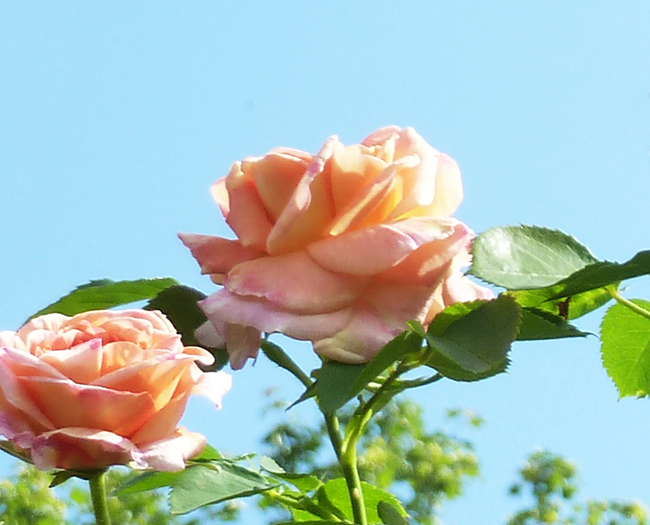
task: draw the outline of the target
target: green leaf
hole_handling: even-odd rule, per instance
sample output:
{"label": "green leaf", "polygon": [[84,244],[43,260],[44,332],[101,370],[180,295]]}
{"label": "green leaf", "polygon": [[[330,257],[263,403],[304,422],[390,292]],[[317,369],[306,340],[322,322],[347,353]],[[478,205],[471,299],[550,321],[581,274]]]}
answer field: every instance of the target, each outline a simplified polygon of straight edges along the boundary
{"label": "green leaf", "polygon": [[447,377],[459,381],[474,381],[491,376],[506,370],[508,362],[507,355],[512,343],[515,339],[520,319],[520,308],[513,299],[505,295],[500,295],[497,299],[490,301],[476,301],[469,303],[458,303],[447,308],[433,319],[430,325],[426,339],[431,350],[431,355],[428,364]]}
{"label": "green leaf", "polygon": [[581,331],[567,322],[564,318],[546,311],[534,308],[523,308],[521,319],[517,336],[517,341],[525,341],[577,337],[584,337],[590,334]]}
{"label": "green leaf", "polygon": [[327,414],[331,413],[338,409],[360,392],[355,390],[354,386],[363,372],[365,365],[353,365],[331,361],[327,361],[323,365],[319,372],[318,378],[315,386],[315,390],[321,410]]}
{"label": "green leaf", "polygon": [[322,484],[321,480],[317,477],[312,475],[306,474],[291,473],[287,472],[271,458],[267,456],[262,456],[260,459],[260,466],[262,469],[276,477],[289,482],[297,488],[303,493],[312,491],[318,489]]}
{"label": "green leaf", "polygon": [[329,490],[329,492],[333,492],[337,497],[337,501],[332,501],[328,492],[328,488],[323,484],[317,491],[315,496],[318,506],[326,511],[331,515],[335,516],[342,520],[344,520],[349,517],[339,506],[340,502],[338,499],[338,492],[335,490]]}
{"label": "green leaf", "polygon": [[[380,502],[384,502],[395,508],[402,516],[406,517],[407,513],[397,498],[391,494],[375,486],[365,482],[361,483],[368,521],[368,523],[380,523],[381,519],[377,510]],[[336,478],[325,483],[323,489],[327,496],[330,503],[342,511],[344,516],[352,522],[354,521],[347,485],[344,478]]]}
{"label": "green leaf", "polygon": [[329,361],[325,363],[319,372],[318,379],[316,383],[316,393],[321,409],[326,413],[332,413],[360,393],[369,383],[377,378],[387,369],[410,354],[420,351],[422,347],[422,337],[409,328],[383,347],[373,360],[364,365],[352,365]]}
{"label": "green leaf", "polygon": [[576,272],[559,283],[551,298],[567,297],[591,290],[617,284],[621,281],[645,275],[650,275],[650,250],[640,252],[625,263],[618,263],[605,261],[595,262]]}
{"label": "green leaf", "polygon": [[347,521],[343,522],[342,521],[322,520],[309,520],[307,521],[301,521],[279,522],[275,522],[275,525],[353,525],[352,523]]}
{"label": "green leaf", "polygon": [[149,301],[144,309],[151,310],[158,310],[164,313],[170,320],[182,337],[183,344],[187,346],[200,346],[206,348],[215,358],[215,363],[203,369],[220,370],[228,363],[228,354],[226,350],[222,349],[206,347],[197,340],[194,334],[196,329],[207,322],[207,318],[197,303],[206,297],[202,292],[184,285],[175,285],[164,289]]}
{"label": "green leaf", "polygon": [[169,278],[153,278],[128,281],[96,280],[80,286],[54,303],[34,314],[31,318],[50,313],[59,313],[70,316],[91,310],[109,309],[114,307],[152,298],[165,289],[178,284],[176,280]]}
{"label": "green leaf", "polygon": [[117,494],[130,494],[158,489],[160,488],[173,486],[178,478],[185,471],[175,472],[167,472],[147,471],[140,475],[127,481],[118,488],[115,492]]}
{"label": "green leaf", "polygon": [[311,385],[311,381],[300,368],[284,351],[281,347],[267,340],[263,340],[260,345],[260,347],[265,355],[275,364],[288,371],[293,375],[299,378],[305,386]]}
{"label": "green leaf", "polygon": [[566,302],[565,298],[570,298],[567,304],[567,319],[575,319],[601,306],[612,299],[606,287],[615,286],[621,281],[646,275],[650,275],[650,251],[643,251],[638,253],[628,261],[624,263],[617,263],[602,261],[591,264],[577,271],[554,285],[534,290],[520,291],[510,293],[523,306],[535,306],[556,313],[560,304]]}
{"label": "green leaf", "polygon": [[380,501],[377,506],[377,511],[380,518],[383,524],[388,525],[409,525],[408,522],[401,512],[386,501]]}
{"label": "green leaf", "polygon": [[194,457],[189,460],[189,462],[206,462],[225,459],[215,448],[208,444],[204,448],[201,453]]}
{"label": "green leaf", "polygon": [[597,261],[591,252],[573,237],[560,231],[541,227],[523,225],[492,228],[478,235],[473,244],[473,262],[469,273],[487,282],[512,290],[538,288],[548,286],[561,280],[578,270]]}
{"label": "green leaf", "polygon": [[555,286],[533,290],[505,292],[515,299],[521,306],[529,308],[533,307],[538,310],[542,310],[569,320],[576,319],[590,312],[599,308],[613,299],[607,288],[598,288],[593,290],[585,291],[569,297],[554,297],[560,292],[561,284]]}
{"label": "green leaf", "polygon": [[180,472],[173,485],[169,501],[172,514],[183,514],[209,504],[213,504],[236,498],[252,496],[263,492],[277,486],[268,482],[266,478],[258,473],[226,461],[191,466]]}
{"label": "green leaf", "polygon": [[75,473],[67,470],[62,470],[64,471],[59,471],[55,473],[53,478],[49,485],[49,488],[54,488],[62,484],[71,479],[76,477]]}
{"label": "green leaf", "polygon": [[[646,396],[650,394],[650,320],[634,312],[622,304],[617,304],[609,308],[603,319],[601,327],[601,354],[604,367],[618,389],[620,397],[631,396]],[[635,305],[650,311],[650,302],[642,300],[632,300]]]}

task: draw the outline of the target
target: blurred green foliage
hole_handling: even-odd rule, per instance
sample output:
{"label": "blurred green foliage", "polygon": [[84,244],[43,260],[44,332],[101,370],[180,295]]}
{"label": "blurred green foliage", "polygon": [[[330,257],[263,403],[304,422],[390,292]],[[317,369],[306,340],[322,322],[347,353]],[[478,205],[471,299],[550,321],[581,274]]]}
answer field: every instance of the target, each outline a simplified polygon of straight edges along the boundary
{"label": "blurred green foliage", "polygon": [[646,525],[648,521],[646,508],[641,503],[612,500],[588,500],[582,503],[577,500],[579,489],[577,466],[560,456],[544,450],[540,450],[531,454],[519,473],[521,479],[511,486],[510,493],[516,497],[529,493],[532,498],[532,505],[519,511],[508,520],[507,525],[559,524],[564,525]]}
{"label": "blurred green foliage", "polygon": [[[360,448],[360,468],[362,477],[370,483],[393,492],[404,504],[410,515],[410,524],[431,525],[442,523],[439,518],[444,503],[463,494],[466,482],[479,475],[479,463],[471,442],[446,431],[428,431],[424,424],[422,407],[406,398],[391,403],[374,418],[362,440]],[[579,476],[577,466],[561,456],[542,450],[531,454],[519,473],[519,478],[510,488],[511,496],[526,499],[525,505],[507,520],[507,525],[557,524],[562,525],[648,525],[647,509],[641,503],[615,500],[579,500]],[[67,482],[53,490],[48,488],[53,476],[21,463],[15,474],[0,482],[0,525],[63,525],[71,523],[86,525],[94,523],[88,486],[81,479]],[[325,481],[339,476],[338,465],[329,447],[324,425],[314,427],[296,420],[290,411],[264,438],[267,453],[287,471],[313,473]],[[151,525],[198,525],[229,522],[247,523],[250,514],[240,512],[241,504],[237,501],[206,507],[183,516],[169,515],[166,495],[162,490],[109,497],[109,508],[114,524]],[[468,410],[448,410],[445,418],[448,424],[464,430],[481,427],[483,420]],[[262,497],[257,500],[269,523],[287,519],[286,511],[269,498]],[[126,468],[113,468],[106,474],[109,493],[136,474]],[[275,399],[269,391],[270,403],[266,410],[275,417],[287,406]]]}
{"label": "blurred green foliage", "polygon": [[[403,397],[394,400],[372,419],[360,443],[359,450],[359,468],[362,479],[383,489],[391,491],[399,497],[414,521],[423,525],[434,525],[443,502],[461,496],[465,482],[479,474],[479,464],[471,443],[443,431],[428,431],[424,426],[422,406]],[[265,436],[264,441],[268,448],[265,452],[287,471],[313,473],[325,480],[341,476],[338,464],[329,448],[325,424],[314,427],[291,418],[277,425]],[[446,413],[446,420],[479,428],[484,420],[468,411],[451,410]],[[272,412],[286,408],[282,402],[273,400],[267,409]],[[346,422],[347,413],[341,417],[342,423]],[[262,505],[273,506],[273,502],[267,501]],[[272,390],[266,393],[272,397]]]}

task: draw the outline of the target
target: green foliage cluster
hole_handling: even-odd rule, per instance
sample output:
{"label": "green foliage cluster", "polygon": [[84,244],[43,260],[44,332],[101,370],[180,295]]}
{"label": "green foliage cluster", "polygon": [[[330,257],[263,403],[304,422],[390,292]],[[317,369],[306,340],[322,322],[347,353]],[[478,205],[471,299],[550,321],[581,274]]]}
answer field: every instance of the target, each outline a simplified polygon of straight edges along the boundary
{"label": "green foliage cluster", "polygon": [[489,283],[505,288],[505,295],[512,297],[521,306],[523,314],[518,339],[541,339],[585,335],[567,323],[602,306],[612,299],[618,302],[605,313],[601,329],[601,354],[604,367],[618,389],[620,396],[646,396],[650,394],[650,302],[642,300],[628,300],[621,295],[619,288],[622,281],[650,275],[650,250],[641,251],[624,263],[616,263],[597,259],[588,249],[574,238],[556,230],[527,226],[511,226],[491,229],[479,235],[475,241],[473,250],[474,260],[470,273]]}
{"label": "green foliage cluster", "polygon": [[647,511],[641,503],[612,500],[588,500],[582,503],[575,500],[579,490],[577,466],[562,457],[543,450],[530,455],[527,462],[519,472],[521,480],[511,486],[510,491],[511,495],[519,496],[529,492],[532,497],[532,505],[517,512],[508,520],[507,525],[525,525],[546,524],[569,525],[646,525],[648,521]]}
{"label": "green foliage cluster", "polygon": [[54,494],[49,487],[51,477],[29,465],[22,463],[16,475],[0,481],[0,523],[6,525],[61,525],[65,524],[67,505]]}
{"label": "green foliage cluster", "polygon": [[[41,471],[26,463],[20,463],[14,475],[0,482],[0,525],[66,525],[73,523],[80,525],[91,525],[96,522],[89,492],[85,483],[74,482],[63,485],[54,491],[50,488],[53,478],[51,473]],[[159,491],[142,492],[133,494],[114,494],[118,487],[127,483],[137,475],[134,471],[123,468],[114,468],[107,473],[108,509],[113,523],[129,525],[199,525],[210,522],[217,523],[234,516],[232,505],[221,509],[211,508],[202,509],[191,516],[182,517],[169,514],[166,494]]]}

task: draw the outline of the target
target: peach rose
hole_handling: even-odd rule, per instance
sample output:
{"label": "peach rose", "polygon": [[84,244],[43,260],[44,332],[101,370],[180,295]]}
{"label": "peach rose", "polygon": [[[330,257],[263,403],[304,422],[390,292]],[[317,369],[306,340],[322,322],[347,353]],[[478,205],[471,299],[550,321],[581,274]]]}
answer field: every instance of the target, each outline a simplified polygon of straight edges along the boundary
{"label": "peach rose", "polygon": [[211,323],[200,328],[196,335],[215,345],[226,345],[233,369],[241,368],[248,358],[257,356],[261,333],[280,332],[292,338],[312,341],[316,352],[330,359],[351,363],[367,362],[389,341],[405,329],[407,320],[427,323],[446,306],[455,302],[493,297],[490,291],[466,279],[459,269],[469,263],[468,248],[474,233],[459,221],[450,217],[462,200],[461,174],[454,160],[429,146],[412,128],[385,127],[374,132],[360,144],[345,146],[335,137],[328,139],[317,155],[286,148],[274,149],[263,157],[247,158],[234,164],[226,177],[213,184],[212,192],[229,226],[233,229],[239,240],[192,234],[179,234],[206,274],[224,287],[200,303]]}
{"label": "peach rose", "polygon": [[16,332],[0,332],[0,432],[41,469],[97,469],[116,464],[126,464],[166,471],[183,470],[185,460],[199,453],[205,445],[205,437],[177,427],[191,393],[203,394],[220,406],[222,396],[230,389],[231,379],[225,372],[203,373],[195,362],[210,364],[214,358],[206,350],[196,347],[184,347],[173,325],[161,312],[138,310],[120,311],[91,311],[71,317],[59,314],[48,314],[31,320]]}

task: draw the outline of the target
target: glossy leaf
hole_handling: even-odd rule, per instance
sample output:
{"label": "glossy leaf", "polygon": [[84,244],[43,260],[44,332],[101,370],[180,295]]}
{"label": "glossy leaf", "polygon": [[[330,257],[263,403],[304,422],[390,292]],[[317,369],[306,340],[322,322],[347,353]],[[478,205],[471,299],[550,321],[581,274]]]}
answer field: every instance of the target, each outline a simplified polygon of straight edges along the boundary
{"label": "glossy leaf", "polygon": [[262,456],[260,459],[260,465],[262,469],[280,479],[287,481],[304,493],[318,489],[323,483],[319,478],[313,475],[287,472],[271,458],[267,456]]}
{"label": "glossy leaf", "polygon": [[169,278],[155,278],[126,281],[113,281],[108,279],[96,280],[80,286],[60,299],[34,314],[31,318],[49,313],[59,313],[70,316],[92,310],[107,309],[153,298],[163,290],[178,284],[176,280]]}
{"label": "glossy leaf", "polygon": [[491,376],[506,370],[508,362],[507,355],[513,341],[515,340],[520,319],[520,308],[512,298],[503,295],[492,301],[476,301],[469,303],[459,303],[451,306],[435,317],[429,327],[426,339],[431,350],[431,356],[428,364],[447,377],[460,381],[474,381]]}
{"label": "glossy leaf", "polygon": [[473,262],[469,273],[487,282],[512,290],[539,288],[554,284],[597,260],[590,251],[573,237],[560,231],[541,227],[523,225],[492,228],[478,235],[473,244]]}
{"label": "glossy leaf", "polygon": [[357,381],[363,372],[365,365],[352,365],[333,361],[329,361],[324,363],[319,372],[317,381],[315,385],[315,391],[321,410],[325,413],[331,413],[341,407],[361,391],[354,389]]}
{"label": "glossy leaf", "polygon": [[411,330],[407,330],[385,345],[373,360],[364,365],[351,365],[330,361],[325,363],[319,372],[316,384],[316,393],[321,408],[325,413],[330,413],[341,407],[351,399],[358,395],[369,383],[377,378],[388,368],[408,355],[420,351],[422,347],[422,337]]}
{"label": "glossy leaf", "polygon": [[[650,395],[650,319],[644,317],[620,304],[616,304],[609,309],[603,319],[601,327],[601,352],[603,364],[608,374],[615,384],[619,392],[620,397],[631,396],[645,396]],[[650,312],[650,302],[642,300],[632,300],[634,304]]]}
{"label": "glossy leaf", "polygon": [[580,331],[574,326],[570,324],[562,317],[540,309],[532,308],[522,308],[522,314],[517,336],[517,341],[527,341],[577,337],[586,337],[588,333]]}
{"label": "glossy leaf", "polygon": [[140,475],[127,481],[116,490],[116,493],[123,494],[129,494],[158,489],[172,486],[184,471],[176,472],[169,472],[147,471]]}
{"label": "glossy leaf", "polygon": [[605,304],[611,297],[606,287],[617,285],[622,281],[650,274],[650,251],[643,251],[638,253],[628,261],[624,263],[617,263],[601,261],[589,265],[577,271],[554,285],[534,290],[520,291],[511,293],[522,306],[539,306],[550,311],[565,299],[571,297],[568,306],[568,319],[575,319]]}
{"label": "glossy leaf", "polygon": [[599,288],[583,292],[567,297],[554,297],[559,289],[559,287],[554,286],[535,290],[531,290],[506,292],[512,297],[522,306],[527,307],[532,307],[564,318],[568,320],[576,319],[599,308],[608,302],[613,300],[607,288]]}
{"label": "glossy leaf", "polygon": [[[363,481],[361,484],[368,521],[370,523],[382,523],[377,509],[380,502],[386,502],[396,509],[402,516],[406,517],[407,513],[397,498],[386,491]],[[353,522],[354,520],[349,498],[349,494],[347,486],[343,478],[336,478],[325,483],[323,490],[327,495],[330,502],[343,512],[344,516],[349,520]]]}
{"label": "glossy leaf", "polygon": [[183,514],[205,505],[217,503],[237,498],[250,496],[261,493],[277,485],[271,483],[264,477],[258,473],[228,462],[216,462],[208,464],[191,466],[182,471],[173,484],[169,500],[172,514]]}

